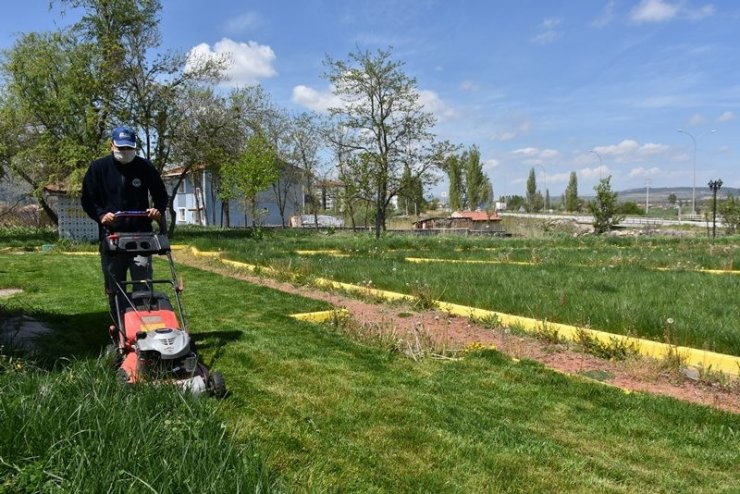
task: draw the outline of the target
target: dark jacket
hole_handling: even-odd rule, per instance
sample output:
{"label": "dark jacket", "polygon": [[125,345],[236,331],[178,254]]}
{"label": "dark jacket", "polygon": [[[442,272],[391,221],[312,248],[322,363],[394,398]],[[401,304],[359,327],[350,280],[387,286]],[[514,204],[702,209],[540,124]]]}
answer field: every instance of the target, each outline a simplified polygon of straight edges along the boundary
{"label": "dark jacket", "polygon": [[[94,161],[90,164],[83,180],[81,204],[85,212],[100,225],[100,217],[108,212],[131,211],[142,211],[151,208],[149,198],[150,194],[154,208],[159,210],[164,218],[168,200],[167,192],[160,175],[149,161],[138,156],[131,162],[124,165],[115,160],[111,154]],[[112,228],[116,231],[128,232],[135,231],[151,231],[151,221],[146,218],[118,218]],[[102,239],[102,225],[100,231]]]}

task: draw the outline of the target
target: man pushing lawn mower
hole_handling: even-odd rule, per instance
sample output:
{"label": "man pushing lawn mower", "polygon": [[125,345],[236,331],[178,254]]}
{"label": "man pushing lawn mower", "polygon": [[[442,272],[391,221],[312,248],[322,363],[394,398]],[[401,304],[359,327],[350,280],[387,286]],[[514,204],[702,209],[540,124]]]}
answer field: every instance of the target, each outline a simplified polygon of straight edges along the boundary
{"label": "man pushing lawn mower", "polygon": [[[189,336],[180,298],[182,286],[177,278],[168,239],[165,233],[164,213],[167,203],[167,193],[160,175],[149,161],[136,155],[136,136],[129,127],[118,127],[112,131],[112,153],[91,163],[83,181],[82,205],[87,214],[99,224],[101,263],[112,322],[109,332],[114,344],[120,374],[126,382],[133,383],[148,378],[171,381],[196,394],[203,392],[222,397],[227,393],[221,373],[209,371],[198,359],[194,344]],[[171,279],[154,279],[151,259],[152,254],[165,255],[169,262]],[[168,284],[174,292],[178,314],[174,311],[169,298],[163,293],[154,290],[155,285]],[[159,234],[152,230],[152,221],[158,221],[160,226]],[[155,207],[150,207],[150,195]],[[132,279],[127,282],[127,271]]]}

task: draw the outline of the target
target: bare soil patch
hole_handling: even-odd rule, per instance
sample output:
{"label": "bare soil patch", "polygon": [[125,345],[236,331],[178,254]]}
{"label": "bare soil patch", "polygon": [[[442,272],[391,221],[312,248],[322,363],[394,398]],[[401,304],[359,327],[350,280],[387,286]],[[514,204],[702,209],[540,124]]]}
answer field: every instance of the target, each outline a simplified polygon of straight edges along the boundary
{"label": "bare soil patch", "polygon": [[352,320],[359,324],[388,330],[397,336],[406,337],[411,344],[421,333],[437,347],[453,350],[462,350],[472,345],[494,346],[500,351],[514,358],[538,361],[553,370],[586,378],[596,377],[599,382],[633,392],[641,392],[667,396],[680,400],[701,404],[740,414],[740,379],[728,379],[721,383],[689,379],[676,369],[667,369],[659,362],[652,359],[635,357],[620,361],[605,360],[578,350],[576,346],[544,341],[533,336],[511,334],[508,328],[489,328],[468,319],[433,310],[418,311],[409,305],[372,303],[337,293],[321,291],[312,286],[300,286],[235,270],[211,259],[198,258],[184,251],[178,251],[175,258],[178,262],[296,295],[327,302],[335,307],[347,309]]}

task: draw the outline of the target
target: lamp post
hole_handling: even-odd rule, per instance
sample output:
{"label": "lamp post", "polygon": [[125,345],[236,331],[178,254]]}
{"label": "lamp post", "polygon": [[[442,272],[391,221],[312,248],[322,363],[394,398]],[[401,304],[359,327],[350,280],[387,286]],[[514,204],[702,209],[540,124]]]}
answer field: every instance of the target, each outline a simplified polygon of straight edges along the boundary
{"label": "lamp post", "polygon": [[[693,148],[692,187],[692,215],[697,215],[696,206],[695,192],[696,186],[696,172],[697,150],[697,142],[695,137],[690,133],[682,129],[678,129],[678,132],[686,135],[690,137],[693,143],[694,149]],[[717,129],[713,129],[709,132],[713,133],[717,132]]]}
{"label": "lamp post", "polygon": [[723,183],[721,179],[710,181],[708,183],[709,188],[712,190],[713,196],[713,215],[712,234],[713,238],[716,238],[716,221],[717,199],[717,194]]}
{"label": "lamp post", "polygon": [[686,135],[690,137],[693,143],[694,148],[693,153],[693,158],[692,189],[692,215],[696,216],[695,198],[696,176],[696,165],[697,145],[695,137],[690,133],[682,129],[678,129],[678,132]]}

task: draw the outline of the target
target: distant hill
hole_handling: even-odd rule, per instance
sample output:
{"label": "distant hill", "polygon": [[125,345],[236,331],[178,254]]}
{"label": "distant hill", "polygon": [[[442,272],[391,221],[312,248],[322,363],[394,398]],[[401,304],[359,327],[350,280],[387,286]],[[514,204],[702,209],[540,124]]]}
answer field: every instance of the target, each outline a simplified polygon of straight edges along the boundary
{"label": "distant hill", "polygon": [[[669,194],[675,194],[677,199],[682,202],[691,201],[692,197],[692,187],[650,187],[649,192],[650,203],[667,203]],[[646,187],[630,189],[617,192],[619,200],[623,202],[628,201],[633,201],[639,203],[644,203],[646,198]],[[696,202],[700,203],[712,197],[712,191],[704,184],[696,186]],[[736,197],[740,196],[740,189],[729,187],[722,187],[718,194],[718,198],[724,198],[730,193]]]}

